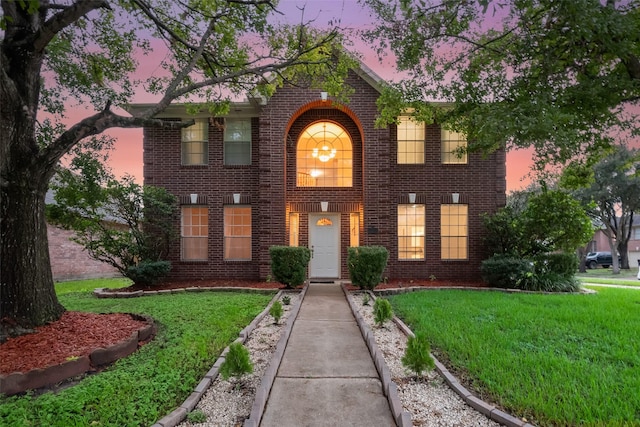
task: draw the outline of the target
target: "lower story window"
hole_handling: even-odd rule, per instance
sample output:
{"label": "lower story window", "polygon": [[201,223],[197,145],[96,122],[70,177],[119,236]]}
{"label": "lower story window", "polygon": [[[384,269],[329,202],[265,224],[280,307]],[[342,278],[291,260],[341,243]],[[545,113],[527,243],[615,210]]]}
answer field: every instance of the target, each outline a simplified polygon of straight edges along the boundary
{"label": "lower story window", "polygon": [[196,206],[198,207],[182,207],[181,212],[181,260],[207,260],[208,236],[208,207]]}
{"label": "lower story window", "polygon": [[420,260],[425,258],[425,205],[408,204],[410,205],[398,205],[398,259],[403,260]]}
{"label": "lower story window", "polygon": [[245,206],[228,206],[224,208],[224,260],[251,260],[252,255],[251,250],[252,230],[251,207]]}
{"label": "lower story window", "polygon": [[460,204],[446,204],[441,206],[441,259],[446,260],[464,260],[468,259],[468,205]]}

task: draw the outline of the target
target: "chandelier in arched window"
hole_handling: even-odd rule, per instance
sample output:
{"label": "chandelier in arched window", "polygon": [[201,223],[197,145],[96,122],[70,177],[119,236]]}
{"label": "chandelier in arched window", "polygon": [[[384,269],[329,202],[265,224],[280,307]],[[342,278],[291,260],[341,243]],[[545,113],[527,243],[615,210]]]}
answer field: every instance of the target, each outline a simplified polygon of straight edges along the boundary
{"label": "chandelier in arched window", "polygon": [[328,121],[321,121],[309,125],[301,134],[298,140],[297,151],[297,186],[308,187],[350,187],[352,183],[352,141],[346,130],[336,123]]}

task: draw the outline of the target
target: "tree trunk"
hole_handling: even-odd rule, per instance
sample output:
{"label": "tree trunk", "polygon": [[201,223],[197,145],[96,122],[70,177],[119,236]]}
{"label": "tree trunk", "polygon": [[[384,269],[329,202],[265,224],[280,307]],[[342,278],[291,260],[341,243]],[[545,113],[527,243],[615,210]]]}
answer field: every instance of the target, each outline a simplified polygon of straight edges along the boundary
{"label": "tree trunk", "polygon": [[[620,268],[622,269],[626,269],[626,270],[630,269],[628,253],[628,239],[627,241],[623,241],[621,240],[618,244],[618,249],[621,259]],[[615,256],[615,254],[612,255]]]}
{"label": "tree trunk", "polygon": [[13,335],[24,333],[34,327],[59,319],[64,311],[63,307],[58,301],[55,291],[50,264],[46,222],[45,218],[44,201],[48,183],[48,176],[42,176],[42,171],[32,173],[14,170],[9,185],[1,187],[0,256],[0,320],[0,343],[8,334]]}

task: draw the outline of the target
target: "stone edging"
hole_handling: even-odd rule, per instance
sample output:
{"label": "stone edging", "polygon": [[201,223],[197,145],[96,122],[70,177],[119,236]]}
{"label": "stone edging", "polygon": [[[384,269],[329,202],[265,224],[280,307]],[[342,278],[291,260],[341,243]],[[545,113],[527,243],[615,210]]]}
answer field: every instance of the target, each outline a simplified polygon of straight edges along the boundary
{"label": "stone edging", "polygon": [[[436,371],[441,375],[452,390],[456,393],[470,406],[490,419],[508,427],[534,427],[534,425],[523,421],[485,402],[473,395],[470,391],[460,384],[459,380],[452,374],[448,370],[432,353],[431,355],[436,365]],[[368,335],[363,334],[369,346],[369,341],[373,341],[372,346],[375,346],[375,340],[366,323],[353,304],[351,298],[351,296],[343,285],[343,290],[348,296],[349,303],[356,319],[362,330],[366,329]],[[451,288],[407,288],[375,291],[375,294],[382,295],[386,295],[410,292],[415,290],[434,289],[453,289]],[[399,409],[394,409],[395,402],[392,403],[392,398],[388,394],[389,403],[393,413],[399,427],[411,426],[410,414],[407,421],[397,418],[396,411]],[[406,336],[414,337],[415,335],[405,323],[396,316],[394,316],[394,322]],[[383,364],[387,372],[389,372],[383,357],[377,350],[372,350],[370,346],[370,350],[377,367],[379,363]],[[500,291],[500,289],[492,288],[463,288],[461,289],[482,290],[491,290]],[[393,385],[392,389],[397,393],[397,386],[389,379],[387,380]],[[384,383],[386,378],[380,373],[381,378],[383,381],[383,387],[388,390]],[[375,300],[374,291],[370,293]],[[398,404],[400,408],[402,407],[398,400]],[[381,362],[376,361],[380,358]]]}
{"label": "stone edging", "polygon": [[390,371],[384,359],[383,355],[378,349],[374,335],[358,311],[354,304],[351,293],[347,289],[343,283],[341,287],[347,299],[350,308],[368,348],[381,381],[384,395],[386,396],[394,419],[398,427],[412,427],[411,414],[403,409],[397,390],[397,385],[392,381]]}
{"label": "stone edging", "polygon": [[[250,419],[245,421],[245,426],[258,426],[271,388],[280,364],[281,359],[293,325],[293,320],[297,315],[307,287],[305,286],[301,293],[301,297],[292,310],[271,362],[267,368],[255,397]],[[227,345],[214,364],[187,399],[177,408],[156,422],[150,427],[174,427],[181,423],[196,406],[208,388],[217,377],[221,366],[229,350]],[[278,300],[285,291],[279,290],[264,310],[254,318],[252,322],[239,333],[239,337],[234,342],[244,344],[251,333],[268,313],[274,302]],[[243,288],[186,288],[193,292],[199,292],[205,290],[225,290],[234,289],[238,291],[247,291]],[[255,417],[259,417],[256,424],[246,424]],[[250,289],[259,293],[263,293],[264,289]],[[257,405],[259,396],[262,401],[262,405]],[[155,293],[172,293],[160,291]],[[274,290],[266,290],[270,294]]]}
{"label": "stone edging", "polygon": [[259,387],[255,394],[254,401],[249,418],[244,421],[243,427],[259,427],[268,398],[282,360],[295,321],[299,313],[300,309],[308,288],[308,284],[305,284],[296,305],[293,307],[281,336],[267,368],[263,376]]}
{"label": "stone edging", "polygon": [[60,382],[85,373],[100,366],[106,365],[131,354],[137,350],[140,342],[146,341],[156,334],[156,324],[150,317],[127,313],[135,320],[147,321],[147,325],[133,332],[130,337],[109,347],[95,349],[87,356],[83,356],[41,369],[34,369],[26,373],[16,372],[5,375],[0,375],[0,393],[9,396],[29,390],[52,386]]}

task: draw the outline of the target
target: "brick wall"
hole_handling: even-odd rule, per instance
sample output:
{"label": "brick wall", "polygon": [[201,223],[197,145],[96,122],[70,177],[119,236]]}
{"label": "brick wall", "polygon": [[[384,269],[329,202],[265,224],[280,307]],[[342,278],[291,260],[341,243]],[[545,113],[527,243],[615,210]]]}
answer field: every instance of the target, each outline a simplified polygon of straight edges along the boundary
{"label": "brick wall", "polygon": [[91,259],[82,246],[69,239],[75,234],[71,231],[62,229],[49,225],[47,231],[52,272],[54,281],[60,281],[107,277],[120,277],[119,272],[110,265]]}
{"label": "brick wall", "polygon": [[[180,166],[180,132],[146,127],[144,134],[144,183],[163,186],[187,203],[189,194],[198,193],[200,204],[208,206],[209,218],[208,262],[180,262],[180,244],[175,244],[169,257],[175,267],[171,277],[189,279],[228,278],[265,278],[270,272],[268,248],[272,245],[288,245],[287,212],[300,212],[300,245],[308,245],[308,226],[306,213],[319,211],[320,201],[329,201],[331,212],[341,212],[341,276],[347,279],[346,254],[349,243],[349,212],[361,212],[360,245],[385,245],[391,252],[386,274],[390,278],[425,278],[433,275],[440,279],[478,280],[480,261],[488,256],[482,242],[484,232],[480,214],[493,212],[505,203],[505,155],[502,150],[484,159],[479,155],[470,155],[468,165],[441,165],[440,160],[440,131],[437,125],[428,126],[426,137],[426,165],[396,165],[395,128],[375,129],[377,91],[354,72],[346,81],[354,90],[347,106],[333,106],[330,101],[320,101],[320,90],[297,87],[282,87],[253,118],[252,166],[228,167],[223,165],[223,131],[215,126],[209,128],[209,157],[207,166]],[[296,186],[296,141],[306,126],[320,119],[328,119],[341,124],[351,137],[353,144],[353,186],[349,188],[301,188]],[[253,236],[253,260],[245,262],[224,262],[223,257],[223,209],[234,193],[242,194],[242,203],[252,206]],[[453,192],[460,193],[461,202],[469,205],[469,259],[464,261],[440,261],[440,203],[449,203]],[[418,202],[426,205],[426,259],[419,261],[399,261],[397,255],[397,204],[408,203],[409,192],[417,194]]]}

